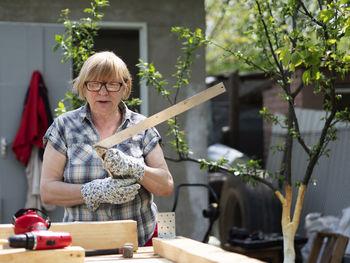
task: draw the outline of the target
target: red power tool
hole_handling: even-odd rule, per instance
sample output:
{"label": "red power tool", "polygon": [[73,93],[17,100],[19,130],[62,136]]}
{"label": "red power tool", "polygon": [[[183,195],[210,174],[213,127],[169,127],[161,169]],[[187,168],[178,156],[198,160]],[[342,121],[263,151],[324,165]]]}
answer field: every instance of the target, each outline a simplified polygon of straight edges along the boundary
{"label": "red power tool", "polygon": [[[72,241],[72,238],[70,234],[66,232],[62,232],[50,231],[48,230],[51,224],[48,216],[42,211],[38,209],[32,208],[27,209],[21,209],[13,216],[14,232],[16,234],[8,238],[9,246],[15,248],[24,248],[33,250],[52,249],[62,248],[71,245]],[[44,215],[45,219],[38,214],[38,212]]]}

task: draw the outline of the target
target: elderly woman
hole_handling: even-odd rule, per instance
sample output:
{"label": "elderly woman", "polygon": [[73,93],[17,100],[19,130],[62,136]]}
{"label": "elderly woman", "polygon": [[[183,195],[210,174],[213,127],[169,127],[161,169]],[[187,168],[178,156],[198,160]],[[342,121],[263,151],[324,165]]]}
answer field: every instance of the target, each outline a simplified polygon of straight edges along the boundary
{"label": "elderly woman", "polygon": [[[145,245],[155,233],[157,208],[153,201],[153,194],[160,196],[170,195],[173,190],[173,180],[164,158],[163,152],[159,144],[160,136],[155,128],[148,129],[109,149],[105,155],[104,164],[92,146],[101,140],[110,136],[139,122],[145,117],[128,109],[122,100],[128,98],[131,92],[132,81],[126,65],[118,56],[111,52],[99,52],[88,58],[74,82],[73,89],[82,99],[86,100],[86,104],[79,109],[60,115],[49,128],[44,137],[45,152],[43,162],[41,185],[41,197],[43,202],[65,207],[65,211],[63,221],[77,221],[122,220],[131,219],[137,221],[139,246]],[[105,170],[110,170],[112,176]]]}

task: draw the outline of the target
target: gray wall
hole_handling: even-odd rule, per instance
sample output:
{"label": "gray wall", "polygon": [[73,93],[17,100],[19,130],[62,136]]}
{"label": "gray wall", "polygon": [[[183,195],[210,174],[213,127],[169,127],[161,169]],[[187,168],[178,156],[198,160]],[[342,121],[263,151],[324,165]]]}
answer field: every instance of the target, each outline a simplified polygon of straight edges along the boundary
{"label": "gray wall", "polygon": [[[105,14],[103,22],[138,22],[147,24],[148,54],[148,59],[168,80],[171,86],[175,81],[170,77],[175,71],[174,65],[179,54],[181,54],[180,43],[170,32],[172,26],[184,26],[193,29],[198,27],[204,29],[205,21],[204,0],[173,0],[169,1],[157,0],[142,1],[138,0],[110,0],[110,6],[102,10]],[[30,80],[30,74],[38,66],[30,59],[32,55],[30,46],[18,47],[26,67],[20,68],[10,62],[13,55],[1,56],[0,74],[12,70],[21,81],[19,87],[12,87],[13,83],[4,83],[0,78],[1,91],[6,90],[4,86],[8,84],[7,97],[1,94],[1,123],[0,136],[5,136],[11,143],[19,124],[24,94]],[[65,0],[56,1],[36,0],[29,1],[17,0],[0,1],[0,21],[5,22],[36,23],[57,23],[60,10],[67,8],[71,9],[71,19],[77,19],[82,16],[82,10],[90,5],[90,1],[84,0],[69,1]],[[26,189],[26,182],[23,165],[15,159],[10,148],[7,157],[0,160],[0,178],[1,182],[0,195],[2,204],[1,215],[1,223],[9,223],[11,215],[18,209],[24,206]],[[207,192],[202,189],[181,189],[177,212],[177,234],[201,240],[206,230],[207,222],[202,216],[202,209],[207,207]],[[52,112],[68,87],[67,83],[70,75],[70,64],[59,64],[59,54],[51,54],[52,43],[44,42],[42,47],[45,51],[43,56],[47,62],[40,65],[49,90]],[[207,134],[206,121],[206,111],[208,104],[200,106],[181,116],[181,120],[185,127],[190,146],[194,152],[198,152],[202,156],[206,154],[206,138]],[[168,162],[176,184],[188,182],[206,182],[206,174],[199,171],[196,165],[188,163],[177,164]],[[190,88],[179,95],[184,98],[194,94],[205,88],[205,59],[204,48],[197,53],[196,62],[193,68]],[[149,115],[158,112],[168,106],[153,90],[148,90],[148,100]],[[170,211],[173,203],[173,196],[167,197],[155,198],[160,211]],[[166,142],[166,124],[157,126]],[[53,215],[54,221],[59,221],[62,209],[58,208]],[[173,154],[165,144],[165,150],[167,154]],[[35,37],[28,35],[29,43]],[[11,114],[2,114],[7,111],[11,108]],[[54,71],[58,67],[61,71]]]}
{"label": "gray wall", "polygon": [[[42,73],[45,83],[49,90],[49,98],[52,109],[56,106],[58,101],[63,98],[64,94],[69,88],[69,82],[71,78],[71,74],[70,63],[64,64],[60,62],[60,54],[52,51],[55,34],[63,31],[63,26],[52,24],[32,24],[0,22],[0,43],[0,90],[1,94],[0,99],[0,136],[6,139],[8,144],[6,156],[0,158],[0,197],[2,210],[0,210],[2,223],[9,223],[12,215],[19,209],[24,207],[27,190],[27,183],[25,175],[25,168],[22,162],[17,161],[11,147],[19,126],[24,105],[25,96],[34,70],[38,70]],[[52,214],[53,218],[60,215],[63,210],[58,208]]]}

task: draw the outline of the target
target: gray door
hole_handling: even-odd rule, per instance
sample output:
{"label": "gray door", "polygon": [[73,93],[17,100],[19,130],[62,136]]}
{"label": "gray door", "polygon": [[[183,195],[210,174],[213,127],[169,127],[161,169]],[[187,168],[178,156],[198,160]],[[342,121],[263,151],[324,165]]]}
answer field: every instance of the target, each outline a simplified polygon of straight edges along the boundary
{"label": "gray door", "polygon": [[[139,70],[136,66],[137,63],[139,63],[140,54],[139,41],[139,29],[105,29],[101,28],[98,33],[98,35],[95,39],[94,48],[97,51],[112,51],[122,59],[123,59],[127,66],[132,76],[133,83],[132,88],[132,92],[130,98],[140,98],[139,75],[138,77]],[[135,110],[140,111],[140,109],[138,108]]]}
{"label": "gray door", "polygon": [[[16,159],[11,147],[19,125],[24,105],[25,95],[29,85],[33,71],[39,70],[43,76],[45,82],[49,92],[49,100],[53,116],[58,102],[64,97],[64,93],[70,88],[69,82],[71,79],[71,67],[70,63],[61,63],[61,51],[53,52],[53,47],[55,43],[55,34],[63,33],[63,26],[52,24],[14,23],[1,22],[0,26],[0,133],[0,137],[7,141],[5,156],[0,155],[0,223],[10,223],[12,215],[19,209],[24,207],[27,189],[27,184],[24,165]],[[54,212],[50,213],[51,221],[60,221],[62,217],[62,208],[58,207]]]}

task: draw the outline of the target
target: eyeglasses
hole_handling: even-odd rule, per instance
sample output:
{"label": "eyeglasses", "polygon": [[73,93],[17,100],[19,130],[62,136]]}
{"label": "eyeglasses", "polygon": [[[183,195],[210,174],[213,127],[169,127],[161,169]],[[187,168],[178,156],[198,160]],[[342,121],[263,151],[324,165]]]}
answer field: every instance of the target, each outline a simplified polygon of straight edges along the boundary
{"label": "eyeglasses", "polygon": [[102,88],[104,85],[108,92],[116,92],[120,91],[120,90],[123,85],[122,83],[118,82],[108,82],[90,81],[85,81],[85,83],[84,83],[88,90],[94,92],[99,92]]}

